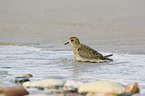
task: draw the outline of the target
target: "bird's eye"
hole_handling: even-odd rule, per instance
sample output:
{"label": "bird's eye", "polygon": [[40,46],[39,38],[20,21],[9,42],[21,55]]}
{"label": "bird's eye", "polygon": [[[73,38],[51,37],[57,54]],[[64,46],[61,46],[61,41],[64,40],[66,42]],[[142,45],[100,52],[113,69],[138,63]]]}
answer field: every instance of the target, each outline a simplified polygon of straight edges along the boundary
{"label": "bird's eye", "polygon": [[73,40],[72,38],[71,42],[75,41]]}

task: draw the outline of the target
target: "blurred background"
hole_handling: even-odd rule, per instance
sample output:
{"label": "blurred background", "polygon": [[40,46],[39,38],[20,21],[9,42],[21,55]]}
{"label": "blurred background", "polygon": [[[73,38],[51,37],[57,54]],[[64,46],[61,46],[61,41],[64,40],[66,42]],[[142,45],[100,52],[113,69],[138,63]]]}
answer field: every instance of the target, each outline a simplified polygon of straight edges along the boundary
{"label": "blurred background", "polygon": [[141,0],[135,1],[137,0],[0,0],[0,41],[2,45],[2,42],[7,42],[4,44],[14,43],[21,43],[42,44],[46,44],[63,45],[67,41],[70,36],[76,36],[81,39],[79,40],[83,43],[91,45],[99,45],[99,50],[103,51],[108,50],[106,51],[113,50],[111,51],[118,49],[118,51],[133,53],[145,53],[144,49],[145,45],[145,13],[144,11],[145,7],[144,5],[145,1]]}

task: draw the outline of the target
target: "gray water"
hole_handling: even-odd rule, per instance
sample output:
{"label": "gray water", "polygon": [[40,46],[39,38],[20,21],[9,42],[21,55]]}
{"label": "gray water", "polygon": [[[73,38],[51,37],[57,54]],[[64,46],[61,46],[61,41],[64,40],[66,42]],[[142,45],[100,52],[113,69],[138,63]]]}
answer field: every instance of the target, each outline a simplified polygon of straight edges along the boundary
{"label": "gray water", "polygon": [[[65,49],[65,47],[61,48],[55,48],[49,45],[45,48],[38,45],[36,46],[21,46],[5,45],[1,45],[0,48],[0,82],[2,82],[4,86],[9,86],[14,85],[12,81],[18,76],[21,76],[28,73],[33,75],[34,76],[31,80],[33,81],[38,80],[49,78],[53,78],[63,80],[71,79],[76,80],[83,82],[93,81],[98,80],[108,80],[117,82],[123,85],[126,85],[130,83],[137,82],[138,82],[141,89],[141,93],[145,93],[145,63],[145,55],[137,54],[128,54],[112,53],[115,55],[112,57],[114,60],[113,62],[105,63],[99,63],[79,62],[75,61],[73,57],[73,53],[71,49]],[[105,55],[106,55],[111,53],[104,52],[100,52]]]}

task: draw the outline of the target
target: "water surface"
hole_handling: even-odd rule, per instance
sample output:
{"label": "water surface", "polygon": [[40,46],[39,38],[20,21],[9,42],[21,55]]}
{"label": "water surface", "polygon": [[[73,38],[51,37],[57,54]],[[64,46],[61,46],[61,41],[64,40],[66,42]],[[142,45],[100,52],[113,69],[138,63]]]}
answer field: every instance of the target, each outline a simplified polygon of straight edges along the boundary
{"label": "water surface", "polygon": [[[145,70],[145,55],[139,54],[128,54],[112,53],[115,55],[112,57],[114,60],[113,62],[103,63],[99,63],[79,62],[75,61],[73,57],[73,53],[70,49],[58,48],[54,48],[50,46],[44,47],[46,48],[36,45],[38,46],[27,46],[5,45],[1,45],[0,48],[0,82],[3,82],[4,84],[0,86],[9,86],[13,85],[13,81],[15,77],[20,76],[24,74],[31,73],[34,77],[30,80],[34,81],[35,80],[39,80],[49,78],[53,78],[63,80],[71,79],[76,80],[83,82],[86,82],[98,80],[108,80],[117,82],[121,84],[126,85],[133,82],[138,82],[140,86],[141,90],[141,93],[144,93],[145,89],[145,74],[144,76]],[[104,52],[100,52],[105,55],[109,54],[111,53]]]}

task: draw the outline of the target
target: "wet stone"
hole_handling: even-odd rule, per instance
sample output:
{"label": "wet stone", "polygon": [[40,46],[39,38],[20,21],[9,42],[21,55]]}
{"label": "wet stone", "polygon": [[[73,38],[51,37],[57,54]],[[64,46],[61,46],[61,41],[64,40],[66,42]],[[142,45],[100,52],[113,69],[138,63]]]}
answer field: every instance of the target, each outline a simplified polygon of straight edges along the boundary
{"label": "wet stone", "polygon": [[33,75],[31,74],[26,74],[22,76],[26,77],[33,77]]}
{"label": "wet stone", "polygon": [[43,79],[45,80],[40,80],[36,81],[28,82],[23,83],[23,86],[30,87],[34,87],[47,88],[53,88],[57,86],[62,86],[63,82],[59,81],[61,80],[53,79]]}
{"label": "wet stone", "polygon": [[133,82],[135,83],[132,83],[126,86],[123,86],[124,90],[126,91],[124,92],[133,93],[131,94],[139,93],[140,89],[139,90],[139,86],[137,82]]}
{"label": "wet stone", "polygon": [[12,87],[0,87],[0,94],[1,92],[0,96],[23,96],[29,94],[27,90],[21,86],[14,86]]}
{"label": "wet stone", "polygon": [[34,76],[30,74],[25,74],[25,75],[18,77],[16,77],[14,82],[17,84],[23,84],[25,82],[30,81],[30,78]]}
{"label": "wet stone", "polygon": [[30,81],[29,77],[16,77],[15,79],[15,83],[18,84],[23,84],[25,82]]}
{"label": "wet stone", "polygon": [[90,82],[83,85],[79,87],[78,91],[79,93],[86,92],[95,94],[98,93],[104,93],[119,94],[123,94],[125,92],[121,85],[118,84],[118,83],[107,81],[96,81],[94,82]]}
{"label": "wet stone", "polygon": [[[130,84],[126,86],[122,86],[119,84],[115,82],[107,81],[98,81],[85,83],[73,80],[67,80],[64,82],[61,81],[57,79],[43,79],[45,80],[41,80],[30,82],[29,81],[24,83],[23,82],[23,86],[29,87],[30,89],[32,88],[36,88],[39,92],[39,90],[45,93],[47,93],[47,96],[133,96],[133,94],[135,94],[139,88],[138,84],[135,82]],[[138,96],[140,96],[139,94]]]}

